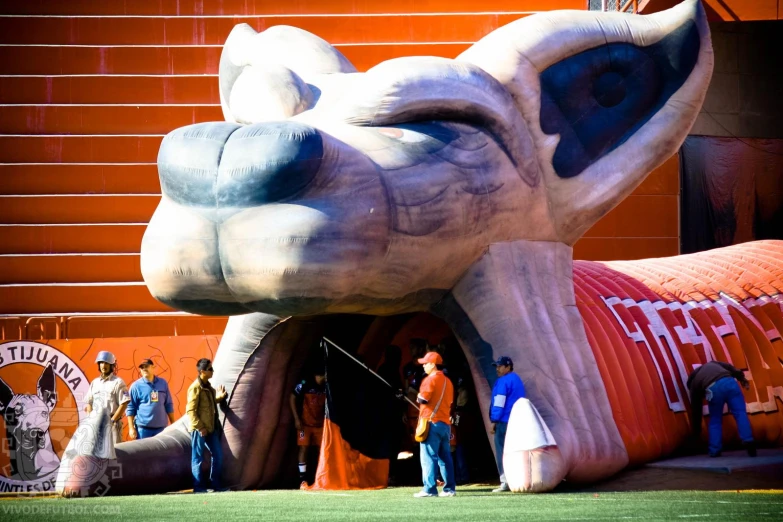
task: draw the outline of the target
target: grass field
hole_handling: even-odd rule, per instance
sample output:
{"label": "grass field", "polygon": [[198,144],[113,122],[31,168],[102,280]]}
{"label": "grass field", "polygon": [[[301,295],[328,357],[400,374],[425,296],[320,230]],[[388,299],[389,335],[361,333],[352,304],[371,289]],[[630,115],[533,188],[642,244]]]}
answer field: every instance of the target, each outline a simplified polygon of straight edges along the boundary
{"label": "grass field", "polygon": [[0,520],[26,521],[59,520],[113,520],[125,519],[146,522],[177,519],[183,521],[234,522],[240,520],[273,520],[305,522],[378,520],[420,522],[436,520],[462,521],[529,520],[541,521],[592,520],[675,520],[702,519],[711,521],[740,520],[748,521],[783,520],[783,495],[768,491],[748,492],[683,491],[558,493],[536,495],[492,494],[490,486],[466,486],[458,489],[458,497],[414,499],[412,495],[418,488],[394,488],[376,491],[320,492],[284,491],[238,492],[200,495],[176,494],[149,496],[93,498],[68,500],[56,498],[0,498]]}

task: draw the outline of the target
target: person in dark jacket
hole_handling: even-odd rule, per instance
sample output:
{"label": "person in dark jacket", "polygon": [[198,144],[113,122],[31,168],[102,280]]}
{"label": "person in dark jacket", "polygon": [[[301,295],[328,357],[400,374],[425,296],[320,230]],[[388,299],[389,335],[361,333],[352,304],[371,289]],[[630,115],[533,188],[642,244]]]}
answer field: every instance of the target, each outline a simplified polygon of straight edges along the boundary
{"label": "person in dark jacket", "polygon": [[194,480],[194,493],[206,493],[206,481],[202,476],[201,466],[207,449],[211,455],[210,478],[214,491],[224,491],[221,480],[222,464],[221,428],[218,416],[218,404],[227,400],[227,393],[224,386],[213,387],[210,382],[214,371],[211,361],[203,357],[197,362],[198,378],[188,387],[186,412],[188,430],[191,436],[191,467]]}
{"label": "person in dark jacket", "polygon": [[706,397],[710,417],[708,426],[709,442],[709,457],[717,457],[721,456],[722,442],[722,420],[724,404],[728,405],[729,410],[735,418],[741,440],[751,457],[756,457],[756,449],[743,395],[737,381],[748,390],[749,384],[742,371],[727,363],[716,361],[710,361],[693,371],[688,378],[687,384],[691,399],[692,426],[696,435],[701,433],[702,403]]}
{"label": "person in dark jacket", "polygon": [[326,411],[326,371],[323,367],[313,371],[312,376],[303,380],[296,385],[290,396],[289,402],[297,434],[298,456],[298,463],[300,483],[307,482],[307,457],[309,448],[320,449],[322,442]]}
{"label": "person in dark jacket", "polygon": [[494,364],[498,378],[493,387],[492,400],[490,407],[490,421],[492,425],[491,431],[494,435],[496,463],[500,477],[500,486],[492,491],[495,493],[511,491],[506,482],[505,474],[503,468],[503,455],[508,422],[513,407],[517,400],[525,397],[525,389],[522,380],[513,370],[513,362],[511,358],[506,356],[501,356]]}

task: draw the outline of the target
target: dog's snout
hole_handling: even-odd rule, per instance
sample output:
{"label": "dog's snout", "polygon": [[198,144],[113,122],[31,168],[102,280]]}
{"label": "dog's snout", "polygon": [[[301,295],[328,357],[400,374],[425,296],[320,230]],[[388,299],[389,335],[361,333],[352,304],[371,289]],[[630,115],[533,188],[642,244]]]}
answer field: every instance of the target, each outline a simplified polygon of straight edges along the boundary
{"label": "dog's snout", "polygon": [[234,132],[226,144],[220,164],[217,185],[217,203],[219,207],[242,207],[280,201],[297,194],[311,182],[320,168],[324,153],[324,142],[321,134],[314,128],[298,122],[273,122],[246,126]]}

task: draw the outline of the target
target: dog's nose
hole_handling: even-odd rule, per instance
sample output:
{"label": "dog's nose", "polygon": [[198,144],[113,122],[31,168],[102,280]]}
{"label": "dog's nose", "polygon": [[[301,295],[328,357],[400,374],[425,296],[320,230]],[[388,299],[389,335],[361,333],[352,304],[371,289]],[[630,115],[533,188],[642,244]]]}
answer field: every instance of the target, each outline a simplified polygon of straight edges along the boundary
{"label": "dog's nose", "polygon": [[298,122],[270,122],[250,125],[239,129],[232,134],[225,146],[220,164],[216,189],[218,207],[238,207],[251,206],[280,201],[295,195],[304,189],[313,179],[319,170],[324,155],[324,144],[321,134],[314,128]]}
{"label": "dog's nose", "polygon": [[262,123],[245,126],[224,122],[202,123],[181,128],[172,132],[163,140],[158,157],[158,164],[162,190],[170,199],[185,205],[199,207],[242,207],[278,201],[291,197],[308,185],[319,171],[324,151],[324,141],[321,134],[314,128],[299,122],[284,121]]}

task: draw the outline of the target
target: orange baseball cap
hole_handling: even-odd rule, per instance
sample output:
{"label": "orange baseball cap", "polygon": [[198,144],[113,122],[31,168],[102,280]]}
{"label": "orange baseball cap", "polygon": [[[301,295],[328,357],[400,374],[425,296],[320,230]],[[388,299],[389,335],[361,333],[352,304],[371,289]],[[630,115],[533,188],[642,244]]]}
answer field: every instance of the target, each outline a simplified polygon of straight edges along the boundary
{"label": "orange baseball cap", "polygon": [[418,363],[422,365],[426,363],[443,364],[443,360],[441,356],[436,352],[429,352],[422,358],[418,359]]}

